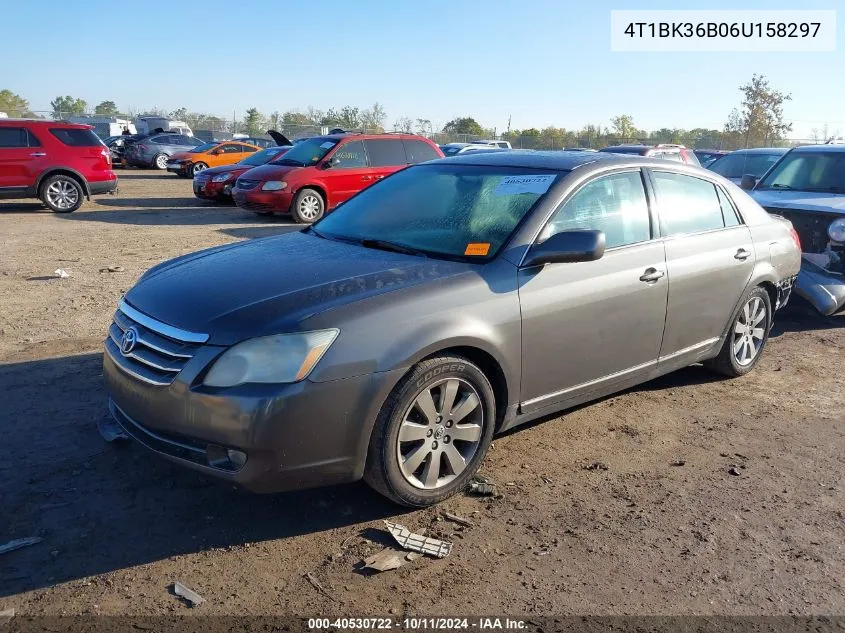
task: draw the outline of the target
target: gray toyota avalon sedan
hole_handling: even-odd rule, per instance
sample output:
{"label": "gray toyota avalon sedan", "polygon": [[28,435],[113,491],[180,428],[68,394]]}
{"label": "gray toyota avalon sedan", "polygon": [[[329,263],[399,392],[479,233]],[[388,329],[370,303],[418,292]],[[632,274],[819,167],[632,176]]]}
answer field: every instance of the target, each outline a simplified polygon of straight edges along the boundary
{"label": "gray toyota avalon sedan", "polygon": [[701,361],[727,376],[742,376],[757,364],[765,347],[775,311],[785,303],[800,265],[800,252],[790,222],[770,215],[739,188],[711,171],[661,160],[583,152],[516,152],[472,154],[411,166],[357,194],[319,222],[299,232],[209,249],[154,266],[121,300],[105,343],[104,370],[112,414],[130,436],[171,460],[261,492],[364,480],[389,498],[412,507],[434,504],[465,488],[496,433]]}

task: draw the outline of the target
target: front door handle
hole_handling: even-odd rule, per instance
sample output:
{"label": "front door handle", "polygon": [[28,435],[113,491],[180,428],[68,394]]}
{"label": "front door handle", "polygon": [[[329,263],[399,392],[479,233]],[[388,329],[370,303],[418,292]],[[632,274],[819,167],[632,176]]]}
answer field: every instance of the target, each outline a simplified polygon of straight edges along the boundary
{"label": "front door handle", "polygon": [[384,178],[384,175],[378,175],[374,177],[376,178],[374,179],[379,180]]}
{"label": "front door handle", "polygon": [[651,267],[645,270],[643,275],[639,277],[639,280],[648,283],[652,283],[656,282],[665,275],[664,271]]}
{"label": "front door handle", "polygon": [[31,153],[30,156],[35,157],[45,157],[47,154],[43,152],[33,152],[35,153]]}
{"label": "front door handle", "polygon": [[734,256],[735,259],[743,261],[744,260],[751,256],[752,253],[744,248],[739,248]]}
{"label": "front door handle", "polygon": [[361,177],[362,182],[363,181],[368,181],[372,179],[372,177],[367,175],[365,175]]}

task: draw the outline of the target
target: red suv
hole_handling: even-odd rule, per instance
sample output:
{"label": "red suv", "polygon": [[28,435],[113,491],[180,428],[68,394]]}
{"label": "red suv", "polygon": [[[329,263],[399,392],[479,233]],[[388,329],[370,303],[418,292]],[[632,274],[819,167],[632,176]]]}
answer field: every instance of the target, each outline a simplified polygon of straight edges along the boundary
{"label": "red suv", "polygon": [[98,194],[113,193],[117,190],[118,180],[112,168],[110,151],[92,131],[92,126],[44,120],[0,119],[0,199],[38,198],[54,212],[65,213],[74,211],[80,207],[85,198]]}
{"label": "red suv", "polygon": [[297,222],[309,224],[321,218],[325,213],[375,182],[409,165],[444,157],[438,146],[426,138],[408,134],[362,134],[345,133],[314,137],[296,144],[281,157],[263,166],[252,169],[240,176],[232,190],[232,197],[238,206],[261,214],[290,213]]}

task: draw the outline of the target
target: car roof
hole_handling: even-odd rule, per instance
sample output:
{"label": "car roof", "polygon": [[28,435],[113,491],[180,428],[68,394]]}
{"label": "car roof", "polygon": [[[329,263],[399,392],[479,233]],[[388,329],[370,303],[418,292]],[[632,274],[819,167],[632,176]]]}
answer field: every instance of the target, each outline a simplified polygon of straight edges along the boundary
{"label": "car roof", "polygon": [[755,154],[780,153],[786,153],[790,148],[783,148],[769,147],[767,148],[751,148],[739,149],[729,153]]}
{"label": "car roof", "polygon": [[338,141],[349,138],[365,140],[378,139],[389,139],[393,138],[400,139],[409,139],[429,141],[431,140],[419,135],[406,133],[376,133],[372,134],[351,132],[340,133],[308,137],[308,140]]}
{"label": "car roof", "polygon": [[441,159],[437,163],[474,165],[479,166],[501,166],[527,168],[536,168],[554,170],[571,170],[581,165],[601,161],[632,162],[647,164],[662,164],[667,162],[631,156],[612,155],[608,153],[602,154],[594,152],[543,151],[523,150],[513,150],[498,152],[472,152]]}
{"label": "car roof", "polygon": [[71,123],[66,121],[49,120],[45,119],[11,118],[1,118],[0,125],[19,125],[23,123],[29,125],[44,127],[59,127],[69,129],[93,129],[93,126],[86,124]]}
{"label": "car roof", "polygon": [[838,144],[833,143],[829,144],[809,145],[793,147],[790,152],[799,152],[803,153],[808,152],[845,152],[845,144]]}

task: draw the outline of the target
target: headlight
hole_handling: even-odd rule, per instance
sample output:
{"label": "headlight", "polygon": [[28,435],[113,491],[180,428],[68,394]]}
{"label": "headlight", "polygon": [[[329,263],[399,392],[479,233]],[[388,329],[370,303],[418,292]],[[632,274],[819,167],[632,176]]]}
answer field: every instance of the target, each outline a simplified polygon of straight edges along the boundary
{"label": "headlight", "polygon": [[294,334],[284,334],[252,339],[236,345],[225,352],[214,364],[203,381],[206,386],[217,387],[229,387],[247,383],[292,383],[305,379],[335,339],[340,331],[336,329],[325,330]]}
{"label": "headlight", "polygon": [[283,181],[267,181],[262,187],[262,191],[279,191],[283,190],[287,187],[287,183]]}
{"label": "headlight", "polygon": [[840,218],[832,221],[828,228],[828,235],[832,241],[843,243],[845,243],[845,218]]}
{"label": "headlight", "polygon": [[216,183],[224,182],[228,180],[232,177],[232,172],[224,172],[224,173],[213,176],[212,181]]}

